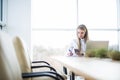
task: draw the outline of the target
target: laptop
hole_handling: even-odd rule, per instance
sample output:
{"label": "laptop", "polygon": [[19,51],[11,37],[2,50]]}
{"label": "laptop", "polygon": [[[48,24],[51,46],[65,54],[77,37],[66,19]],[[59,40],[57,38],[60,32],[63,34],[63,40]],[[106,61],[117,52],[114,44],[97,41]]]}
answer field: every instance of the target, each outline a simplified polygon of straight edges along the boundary
{"label": "laptop", "polygon": [[87,40],[86,51],[90,50],[103,49],[108,49],[108,47],[109,41],[90,41],[92,40],[88,41]]}

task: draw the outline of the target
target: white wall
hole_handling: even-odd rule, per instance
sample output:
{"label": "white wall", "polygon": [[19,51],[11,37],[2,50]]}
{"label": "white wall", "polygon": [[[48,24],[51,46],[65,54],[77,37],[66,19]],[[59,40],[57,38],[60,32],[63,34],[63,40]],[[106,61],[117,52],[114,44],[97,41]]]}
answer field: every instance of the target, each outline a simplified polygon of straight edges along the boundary
{"label": "white wall", "polygon": [[31,23],[31,0],[7,0],[7,32],[13,36],[18,35],[22,37],[25,41],[26,42],[28,47],[31,48],[31,25],[30,27]]}

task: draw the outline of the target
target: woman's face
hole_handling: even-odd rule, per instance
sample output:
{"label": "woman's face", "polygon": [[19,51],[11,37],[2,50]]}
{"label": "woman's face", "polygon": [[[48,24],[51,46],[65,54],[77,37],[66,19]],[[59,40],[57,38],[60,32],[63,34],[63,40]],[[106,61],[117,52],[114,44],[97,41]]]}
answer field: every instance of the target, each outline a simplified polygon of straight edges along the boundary
{"label": "woman's face", "polygon": [[85,35],[85,31],[80,29],[77,29],[77,34],[78,38],[83,39]]}

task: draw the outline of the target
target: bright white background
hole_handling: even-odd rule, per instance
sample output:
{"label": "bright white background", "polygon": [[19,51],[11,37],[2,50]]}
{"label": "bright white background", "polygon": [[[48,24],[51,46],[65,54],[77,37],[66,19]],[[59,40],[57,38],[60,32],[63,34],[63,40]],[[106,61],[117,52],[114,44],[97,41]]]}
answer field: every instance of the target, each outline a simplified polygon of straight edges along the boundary
{"label": "bright white background", "polygon": [[85,24],[87,27],[89,31],[89,36],[90,40],[107,40],[109,41],[109,45],[114,45],[118,44],[118,40],[117,23],[117,11],[116,0],[32,0],[31,15],[32,36],[32,44],[33,46],[38,45],[38,46],[41,45],[46,47],[58,48],[62,48],[69,44],[72,39],[76,37],[75,30],[78,24]]}

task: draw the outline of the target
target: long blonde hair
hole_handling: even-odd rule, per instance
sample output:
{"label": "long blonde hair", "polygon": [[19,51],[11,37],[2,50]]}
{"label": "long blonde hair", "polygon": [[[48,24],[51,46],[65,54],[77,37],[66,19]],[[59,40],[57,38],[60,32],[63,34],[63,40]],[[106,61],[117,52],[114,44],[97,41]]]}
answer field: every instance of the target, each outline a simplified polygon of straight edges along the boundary
{"label": "long blonde hair", "polygon": [[78,41],[77,39],[78,43],[78,47],[80,51],[81,49],[81,42],[79,37],[78,39],[78,35],[77,30],[80,29],[85,31],[85,33],[84,37],[85,43],[87,42],[88,38],[88,31],[85,25],[83,24],[82,24],[78,26],[76,30],[77,37]]}

